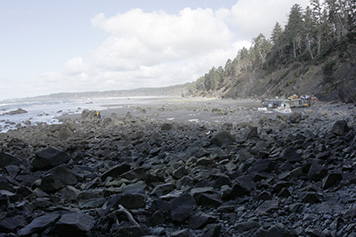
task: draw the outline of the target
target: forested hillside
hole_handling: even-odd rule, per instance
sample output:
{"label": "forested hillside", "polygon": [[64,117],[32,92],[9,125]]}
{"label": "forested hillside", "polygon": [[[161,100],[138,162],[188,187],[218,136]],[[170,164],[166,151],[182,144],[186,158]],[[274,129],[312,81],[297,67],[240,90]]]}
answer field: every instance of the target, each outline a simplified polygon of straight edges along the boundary
{"label": "forested hillside", "polygon": [[238,52],[234,59],[228,59],[224,67],[213,68],[195,82],[188,85],[188,95],[201,96],[215,96],[236,98],[253,97],[262,98],[276,96],[287,96],[293,93],[302,94],[313,94],[324,100],[331,100],[338,99],[356,102],[356,2],[352,0],[311,0],[310,5],[305,10],[298,4],[293,5],[288,15],[288,21],[284,27],[277,22],[271,32],[271,38],[267,38],[262,34],[252,39],[252,46],[248,49],[244,48]]}

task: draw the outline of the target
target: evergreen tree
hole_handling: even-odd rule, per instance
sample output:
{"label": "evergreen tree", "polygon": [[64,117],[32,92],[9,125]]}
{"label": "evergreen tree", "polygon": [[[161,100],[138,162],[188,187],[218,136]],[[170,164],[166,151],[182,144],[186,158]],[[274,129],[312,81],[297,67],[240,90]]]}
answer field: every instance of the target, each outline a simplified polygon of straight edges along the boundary
{"label": "evergreen tree", "polygon": [[271,37],[271,41],[275,46],[278,42],[279,44],[282,37],[283,31],[283,30],[281,26],[277,21],[273,29]]}
{"label": "evergreen tree", "polygon": [[259,34],[256,38],[253,39],[253,45],[251,48],[251,55],[256,64],[260,64],[260,65],[264,63],[266,59],[267,54],[270,50],[272,46],[272,44],[267,40],[263,34]]}
{"label": "evergreen tree", "polygon": [[314,41],[314,37],[316,29],[314,19],[313,21],[312,11],[309,6],[306,9],[304,16],[304,31],[303,33],[305,42],[306,50],[308,51],[311,58],[312,59],[314,58],[312,50],[312,48]]}
{"label": "evergreen tree", "polygon": [[286,26],[286,33],[287,39],[292,45],[292,49],[293,57],[296,58],[297,56],[298,51],[300,51],[302,39],[303,23],[302,13],[302,9],[300,5],[296,4],[291,8],[291,9],[288,20],[288,24]]}
{"label": "evergreen tree", "polygon": [[315,24],[315,30],[317,46],[317,54],[319,54],[321,50],[322,33],[323,23],[322,18],[323,20],[322,8],[319,0],[311,0],[313,20]]}

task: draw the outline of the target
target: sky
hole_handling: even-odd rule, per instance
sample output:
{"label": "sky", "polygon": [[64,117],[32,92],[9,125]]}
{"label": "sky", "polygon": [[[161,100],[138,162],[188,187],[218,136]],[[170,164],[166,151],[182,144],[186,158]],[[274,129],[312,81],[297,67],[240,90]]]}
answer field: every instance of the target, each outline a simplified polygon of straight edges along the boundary
{"label": "sky", "polygon": [[227,60],[235,58],[238,51],[244,47],[250,47],[253,38],[262,33],[269,38],[276,21],[285,26],[289,12],[293,4],[299,4],[305,9],[310,0],[181,0],[177,1],[157,0],[30,0],[0,0],[0,100],[19,98],[65,92],[100,91],[169,86],[194,81],[214,67],[224,66]]}

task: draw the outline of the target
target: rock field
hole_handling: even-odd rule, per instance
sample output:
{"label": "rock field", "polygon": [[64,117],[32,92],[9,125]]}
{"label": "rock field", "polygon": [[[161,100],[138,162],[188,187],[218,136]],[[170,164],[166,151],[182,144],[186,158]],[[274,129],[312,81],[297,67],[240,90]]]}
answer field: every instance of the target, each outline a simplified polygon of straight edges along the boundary
{"label": "rock field", "polygon": [[52,125],[42,124],[26,127],[0,134],[0,232],[2,236],[205,236],[356,236],[356,110],[353,104],[321,104],[310,108],[297,110],[290,114],[262,113],[253,108],[234,107],[230,105],[213,107],[205,111],[221,117],[220,121],[193,122],[161,119],[153,116],[133,116],[130,112],[125,116],[110,115],[97,118],[94,111],[84,110],[80,119],[65,119],[62,124]]}

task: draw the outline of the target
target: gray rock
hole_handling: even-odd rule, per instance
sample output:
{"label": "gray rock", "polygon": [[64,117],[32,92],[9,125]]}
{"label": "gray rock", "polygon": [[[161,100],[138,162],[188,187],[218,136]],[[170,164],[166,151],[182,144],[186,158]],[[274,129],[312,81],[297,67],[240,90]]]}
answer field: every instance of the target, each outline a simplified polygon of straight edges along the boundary
{"label": "gray rock", "polygon": [[17,110],[9,111],[8,113],[4,113],[6,114],[11,115],[24,114],[29,112],[21,108],[19,108]]}
{"label": "gray rock", "polygon": [[250,172],[269,172],[273,170],[274,168],[272,161],[268,159],[259,159],[249,168]]}
{"label": "gray rock", "polygon": [[248,129],[246,136],[246,138],[247,140],[255,138],[260,138],[258,131],[258,128],[253,126],[250,126]]}
{"label": "gray rock", "polygon": [[194,198],[189,194],[184,194],[179,197],[175,198],[170,201],[171,211],[171,217],[173,221],[178,222],[182,222],[191,216],[193,210],[196,206],[196,202]]}
{"label": "gray rock", "polygon": [[323,189],[327,189],[333,186],[335,186],[339,185],[339,184],[343,178],[341,173],[331,173],[326,176],[323,181],[322,186]]}
{"label": "gray rock", "polygon": [[203,158],[198,159],[196,163],[196,166],[208,166],[214,164],[214,161],[212,159],[205,157],[201,157]]}
{"label": "gray rock", "polygon": [[67,186],[61,190],[61,195],[62,193],[64,197],[69,201],[74,201],[78,199],[78,195],[80,194],[80,190],[79,190],[74,187],[70,185]]}
{"label": "gray rock", "polygon": [[56,166],[67,163],[67,162],[72,158],[65,153],[65,152],[60,150],[53,147],[50,147],[46,149],[36,153],[35,157],[31,164],[35,169],[42,170],[47,170]]}
{"label": "gray rock", "polygon": [[257,200],[264,200],[262,201],[271,200],[272,198],[272,197],[271,193],[267,191],[265,191],[261,192],[257,197]]}
{"label": "gray rock", "polygon": [[144,195],[140,194],[123,194],[125,195],[120,195],[118,202],[120,204],[129,209],[135,209],[144,208],[146,204],[146,198]]}
{"label": "gray rock", "polygon": [[261,204],[256,210],[257,213],[261,214],[265,214],[270,212],[274,210],[277,210],[279,207],[279,201],[277,200],[272,200],[270,201],[266,201]]}
{"label": "gray rock", "polygon": [[180,167],[172,172],[172,176],[177,179],[179,179],[183,177],[185,174],[186,176],[187,171],[186,171],[185,167]]}
{"label": "gray rock", "polygon": [[241,231],[250,231],[248,230],[259,228],[261,226],[258,222],[251,220],[248,221],[239,223],[236,226],[237,229]]}
{"label": "gray rock", "polygon": [[123,236],[132,237],[141,236],[145,236],[148,232],[147,228],[146,228],[143,226],[121,226],[116,234],[116,236]]}
{"label": "gray rock", "polygon": [[349,128],[346,121],[344,120],[339,120],[334,123],[332,129],[331,127],[331,132],[335,134],[336,135],[342,135],[349,131]]}
{"label": "gray rock", "polygon": [[25,218],[23,216],[17,215],[19,216],[16,216],[8,218],[5,219],[0,222],[0,232],[4,233],[15,232],[15,230],[19,228],[19,227],[23,227],[27,223]]}
{"label": "gray rock", "polygon": [[233,199],[237,197],[242,197],[250,193],[255,187],[256,186],[251,177],[247,175],[237,178],[232,188],[231,193],[231,198]]}
{"label": "gray rock", "polygon": [[193,237],[193,232],[192,234],[191,230],[187,229],[184,229],[180,230],[172,232],[170,236],[173,237]]}
{"label": "gray rock", "polygon": [[53,213],[48,213],[50,214],[46,214],[40,217],[35,218],[31,223],[27,225],[23,228],[18,231],[17,234],[20,236],[26,236],[31,235],[35,233],[40,233],[53,224],[57,221],[59,220],[60,216],[59,214]]}
{"label": "gray rock", "polygon": [[222,203],[223,205],[223,201],[218,194],[215,194],[203,193],[201,194],[196,196],[196,198],[195,198],[198,205],[204,207],[219,207]]}
{"label": "gray rock", "polygon": [[345,211],[343,215],[344,218],[352,218],[356,217],[356,207],[354,207],[350,209]]}
{"label": "gray rock", "polygon": [[176,186],[176,185],[172,183],[164,183],[166,184],[161,184],[156,186],[151,193],[152,194],[159,196],[161,196],[170,192],[177,187]]}
{"label": "gray rock", "polygon": [[14,156],[4,152],[0,152],[0,168],[5,168],[7,166],[11,165],[15,165],[17,166],[22,164],[23,162],[18,158]]}
{"label": "gray rock", "polygon": [[73,173],[64,166],[57,166],[49,171],[45,176],[41,178],[41,182],[40,187],[43,191],[48,192],[55,192],[63,188],[67,185],[74,185],[77,183],[77,179]]}
{"label": "gray rock", "polygon": [[289,121],[292,123],[299,123],[302,119],[302,114],[297,112],[294,112],[290,114],[289,117]]}
{"label": "gray rock", "polygon": [[86,214],[80,213],[69,213],[61,216],[61,217],[57,222],[54,227],[50,234],[53,234],[63,236],[85,236],[89,232],[92,227],[94,223],[94,218],[91,216]]}
{"label": "gray rock", "polygon": [[319,195],[315,192],[309,191],[311,192],[306,192],[301,194],[301,198],[302,202],[307,203],[312,203],[310,204],[319,203],[321,201]]}
{"label": "gray rock", "polygon": [[275,225],[274,225],[266,229],[262,227],[256,232],[256,236],[265,237],[281,237],[288,236],[292,236],[294,235],[285,234],[283,230],[279,227]]}
{"label": "gray rock", "polygon": [[107,177],[117,177],[122,174],[130,170],[131,168],[129,164],[124,163],[116,166],[110,169],[101,175],[102,182],[103,181],[105,181]]}
{"label": "gray rock", "polygon": [[221,234],[221,229],[222,229],[220,224],[209,224],[203,229],[202,234],[203,232],[203,236],[208,237],[219,237]]}
{"label": "gray rock", "polygon": [[211,143],[215,145],[220,147],[225,146],[231,145],[232,143],[236,141],[235,137],[230,134],[230,133],[226,131],[223,131],[218,133],[211,139]]}
{"label": "gray rock", "polygon": [[15,178],[18,174],[20,170],[18,166],[16,165],[9,165],[5,167],[6,170],[9,175],[13,178]]}
{"label": "gray rock", "polygon": [[200,211],[199,211],[190,218],[189,224],[191,228],[195,229],[199,229],[203,228],[208,224],[214,223],[217,219],[215,216],[209,215]]}
{"label": "gray rock", "polygon": [[287,147],[287,148],[283,150],[281,154],[281,158],[282,158],[292,163],[298,162],[302,161],[302,158],[298,155],[293,147]]}
{"label": "gray rock", "polygon": [[319,181],[327,174],[327,170],[321,164],[317,163],[313,163],[310,167],[308,172],[307,177],[309,180],[318,181]]}

